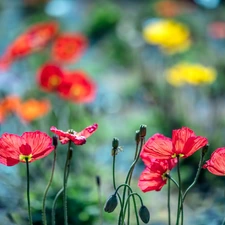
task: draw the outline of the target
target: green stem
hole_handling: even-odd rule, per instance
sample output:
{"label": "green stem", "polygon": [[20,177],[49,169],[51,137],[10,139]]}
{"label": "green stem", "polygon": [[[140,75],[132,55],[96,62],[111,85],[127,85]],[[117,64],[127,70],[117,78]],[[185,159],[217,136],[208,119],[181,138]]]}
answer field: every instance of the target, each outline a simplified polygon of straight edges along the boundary
{"label": "green stem", "polygon": [[71,144],[71,141],[69,141],[68,148],[67,157],[64,170],[63,188],[63,202],[64,218],[64,225],[68,225],[68,220],[67,203],[67,183],[69,174],[70,162],[72,156],[72,152],[70,148]]}
{"label": "green stem", "polygon": [[52,182],[55,168],[56,158],[56,147],[54,150],[54,155],[52,169],[50,178],[49,182],[46,187],[43,198],[42,213],[42,219],[43,225],[47,225],[46,212],[46,204],[45,206],[47,194]]}
{"label": "green stem", "polygon": [[103,220],[102,205],[101,194],[101,190],[100,185],[97,186],[98,190],[98,200],[99,204],[100,218],[100,225],[103,225]]}
{"label": "green stem", "polygon": [[176,181],[176,180],[172,178],[169,174],[166,174],[166,177],[170,179],[176,186],[178,189],[179,191],[179,185]]}
{"label": "green stem", "polygon": [[180,162],[179,158],[180,159],[178,155],[177,157],[177,165],[178,181],[179,190],[178,199],[177,214],[177,218],[176,225],[179,225],[180,215],[181,210],[183,210],[182,197],[182,192],[181,181],[180,166]]}
{"label": "green stem", "polygon": [[[130,201],[128,201],[128,211],[127,215],[128,213],[127,220],[127,225],[131,224],[130,223]],[[130,175],[128,181],[128,186],[129,184],[130,186],[132,177],[134,169],[135,164],[131,169]],[[139,151],[138,153],[138,142],[137,142],[135,151],[134,160],[135,160],[138,155]],[[128,195],[129,195],[131,194],[129,189],[128,191]],[[135,199],[132,199],[134,200],[134,203],[136,206]]]}
{"label": "green stem", "polygon": [[[134,206],[136,206],[136,203],[134,195],[135,197],[135,195],[138,196],[141,202],[141,205],[143,205],[143,202],[139,194],[138,194],[134,192],[135,193],[131,193],[129,194],[125,204],[123,216],[122,220],[123,222],[125,217],[126,211],[126,209],[129,204],[129,200],[130,202],[129,198],[132,197],[133,199]],[[139,225],[139,219],[137,216],[136,220],[137,218],[137,225]]]}
{"label": "green stem", "polygon": [[168,179],[168,192],[167,201],[168,215],[168,225],[171,225],[171,216],[170,201],[170,185],[171,187],[170,183],[170,179]]}
{"label": "green stem", "polygon": [[184,193],[182,200],[183,203],[185,199],[187,194],[191,188],[195,185],[199,177],[201,171],[204,158],[204,156],[203,151],[201,154],[199,163],[196,175],[193,182],[192,183],[186,190]]}
{"label": "green stem", "polygon": [[56,203],[59,197],[63,191],[64,189],[64,187],[62,187],[58,192],[55,197],[53,202],[52,209],[52,225],[55,225],[55,209]]}
{"label": "green stem", "polygon": [[33,224],[32,221],[31,207],[30,204],[30,195],[29,188],[30,190],[29,183],[30,183],[29,180],[29,163],[27,158],[25,159],[26,163],[27,177],[27,196],[28,210],[29,220],[29,224],[31,225]]}
{"label": "green stem", "polygon": [[[126,178],[125,183],[126,184],[128,184],[129,178],[130,180],[132,175],[132,171],[133,171],[136,164],[139,158],[140,154],[144,141],[144,137],[141,137],[140,143],[141,141],[140,147],[138,153],[139,154],[135,154],[136,156],[136,157],[132,164],[131,165]],[[120,212],[118,224],[120,225],[122,222],[122,225],[124,224],[124,221],[121,221],[121,218],[123,218],[123,210],[125,202],[126,188],[126,186],[125,186],[123,191],[122,204]],[[138,215],[136,205],[135,206],[135,214],[138,219],[137,213]]]}
{"label": "green stem", "polygon": [[[113,178],[113,185],[115,191],[116,189],[116,185],[115,170],[115,164],[116,154],[115,153],[116,149],[111,150],[113,151],[113,155],[112,153],[113,157],[113,164],[112,168]],[[117,195],[119,199],[120,205],[122,205],[121,198],[118,192]]]}

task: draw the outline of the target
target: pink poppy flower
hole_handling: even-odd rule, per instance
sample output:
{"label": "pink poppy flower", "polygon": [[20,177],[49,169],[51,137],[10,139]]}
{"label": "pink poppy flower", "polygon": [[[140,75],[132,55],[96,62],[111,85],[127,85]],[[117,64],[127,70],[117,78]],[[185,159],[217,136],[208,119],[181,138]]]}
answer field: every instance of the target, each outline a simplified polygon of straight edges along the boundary
{"label": "pink poppy flower", "polygon": [[147,140],[142,149],[140,156],[143,158],[147,155],[154,158],[161,159],[169,159],[174,158],[178,156],[182,158],[185,158],[190,156],[195,152],[206,145],[208,142],[207,138],[200,136],[196,136],[194,132],[195,131],[193,131],[187,127],[182,127],[181,129],[173,130],[172,135],[172,139],[169,138],[161,134],[156,134]]}
{"label": "pink poppy flower", "polygon": [[208,169],[208,171],[215,175],[221,176],[225,176],[225,147],[223,147],[215,150],[212,154],[209,160],[207,160],[205,164],[203,166],[204,169]]}
{"label": "pink poppy flower", "polygon": [[167,179],[168,179],[166,175],[175,167],[177,161],[176,159],[162,160],[155,159],[151,158],[149,158],[147,164],[145,165],[147,165],[143,172],[141,174],[138,183],[138,185],[143,192],[154,191],[152,190],[159,191],[160,191],[165,184],[167,183]]}
{"label": "pink poppy flower", "polygon": [[86,143],[86,138],[87,138],[93,134],[97,129],[98,127],[98,123],[97,125],[96,123],[92,125],[87,127],[83,130],[81,132],[77,132],[71,129],[65,132],[65,131],[60,130],[53,126],[49,130],[59,136],[59,141],[60,139],[61,144],[66,144],[70,141],[71,141],[76,145],[82,145]]}
{"label": "pink poppy flower", "polygon": [[25,163],[27,158],[29,163],[46,156],[51,153],[54,149],[54,147],[52,143],[52,138],[45,133],[40,131],[35,131],[33,132],[24,132],[21,136],[14,134],[4,133],[0,139],[0,163],[1,163],[7,166],[12,166],[20,162],[21,162]]}

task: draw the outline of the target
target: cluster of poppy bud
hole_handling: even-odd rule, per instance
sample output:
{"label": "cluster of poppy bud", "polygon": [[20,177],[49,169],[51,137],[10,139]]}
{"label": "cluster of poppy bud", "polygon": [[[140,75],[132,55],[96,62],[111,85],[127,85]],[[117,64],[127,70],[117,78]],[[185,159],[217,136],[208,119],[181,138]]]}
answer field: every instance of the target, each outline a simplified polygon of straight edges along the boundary
{"label": "cluster of poppy bud", "polygon": [[[115,192],[112,194],[106,202],[104,207],[104,211],[108,213],[110,213],[114,211],[118,205],[118,197],[120,200],[120,208],[121,206],[118,222],[118,224],[124,224],[125,215],[127,210],[127,206],[130,205],[130,198],[133,198],[133,200],[135,211],[137,222],[138,224],[138,214],[143,223],[148,223],[150,219],[150,215],[149,211],[145,205],[144,205],[140,195],[135,192],[132,191],[130,184],[132,178],[132,174],[136,163],[139,158],[140,151],[146,135],[146,125],[141,125],[139,131],[138,129],[135,134],[136,148],[137,146],[136,150],[133,163],[132,163],[127,175],[125,182],[117,187],[116,188],[115,181],[115,171],[113,168],[113,180]],[[115,158],[122,149],[119,145],[119,139],[117,138],[113,138],[112,145],[113,167],[114,169],[115,165]],[[140,208],[138,213],[136,207],[135,197],[138,197],[141,203],[141,207]],[[119,191],[122,187],[123,189],[123,196],[122,198],[119,192]],[[130,212],[128,215],[128,220],[129,218]],[[139,149],[138,151],[138,147],[139,145]]]}

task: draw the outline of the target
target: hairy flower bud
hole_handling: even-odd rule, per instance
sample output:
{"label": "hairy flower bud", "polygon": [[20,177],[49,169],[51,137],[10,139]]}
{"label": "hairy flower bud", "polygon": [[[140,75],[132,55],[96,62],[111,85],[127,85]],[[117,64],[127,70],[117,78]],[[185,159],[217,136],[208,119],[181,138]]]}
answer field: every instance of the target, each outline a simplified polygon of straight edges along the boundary
{"label": "hairy flower bud", "polygon": [[150,214],[146,206],[142,205],[140,209],[139,210],[139,215],[143,223],[148,223],[150,219]]}
{"label": "hairy flower bud", "polygon": [[137,144],[140,142],[140,130],[137,130],[135,134],[135,140]]}
{"label": "hairy flower bud", "polygon": [[117,138],[113,138],[112,145],[113,148],[116,149],[119,147],[119,139]]}
{"label": "hairy flower bud", "polygon": [[104,207],[104,211],[110,213],[114,211],[117,206],[118,202],[116,194],[113,194],[107,201]]}
{"label": "hairy flower bud", "polygon": [[100,176],[96,176],[96,182],[97,186],[100,186],[101,184]]}
{"label": "hairy flower bud", "polygon": [[202,149],[202,156],[204,157],[208,150],[209,144],[206,144]]}
{"label": "hairy flower bud", "polygon": [[140,135],[141,137],[145,137],[146,136],[147,126],[145,125],[141,125],[140,128]]}
{"label": "hairy flower bud", "polygon": [[58,144],[58,140],[57,136],[53,135],[52,140],[53,145],[55,148],[56,149]]}

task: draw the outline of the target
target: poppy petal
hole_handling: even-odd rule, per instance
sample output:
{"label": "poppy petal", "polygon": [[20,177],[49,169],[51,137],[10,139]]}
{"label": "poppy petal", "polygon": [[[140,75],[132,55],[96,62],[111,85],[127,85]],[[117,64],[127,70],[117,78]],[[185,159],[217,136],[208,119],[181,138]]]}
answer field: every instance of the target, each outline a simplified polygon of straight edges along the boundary
{"label": "poppy petal", "polygon": [[194,137],[196,136],[194,132],[195,131],[193,131],[187,127],[182,127],[181,129],[173,130],[172,133],[172,141],[174,148],[174,153],[179,154],[182,152],[185,144],[189,138],[194,136]]}
{"label": "poppy petal", "polygon": [[98,127],[98,123],[97,125],[96,123],[92,125],[85,128],[85,129],[78,133],[79,136],[85,136],[83,137],[87,138],[93,134],[97,129]]}
{"label": "poppy petal", "polygon": [[208,142],[207,138],[199,136],[195,137],[191,137],[187,140],[181,153],[184,155],[184,158],[188,157],[195,153],[195,152],[203,147],[207,144],[208,144]]}
{"label": "poppy petal", "polygon": [[162,187],[166,184],[167,180],[166,179],[164,180],[162,179],[162,175],[159,173],[155,173],[150,170],[147,166],[141,174],[138,183],[138,185],[143,192],[154,191],[152,190],[159,191],[160,191]]}
{"label": "poppy petal", "polygon": [[144,145],[140,154],[140,156],[143,160],[148,154],[151,157],[159,159],[167,159],[171,158],[173,154],[173,150],[172,143],[171,139],[161,134],[156,134],[147,140],[147,141]]}
{"label": "poppy petal", "polygon": [[23,133],[22,137],[30,146],[32,150],[32,158],[36,160],[37,159],[42,158],[49,154],[50,152],[54,150],[54,146],[52,144],[52,138],[45,133],[44,132],[36,131],[34,132],[27,132]]}
{"label": "poppy petal", "polygon": [[0,139],[0,155],[6,158],[9,157],[15,159],[19,159],[19,155],[21,154],[20,149],[21,145],[26,145],[25,139],[24,141],[20,136],[13,134],[5,133],[5,135],[4,133]]}

